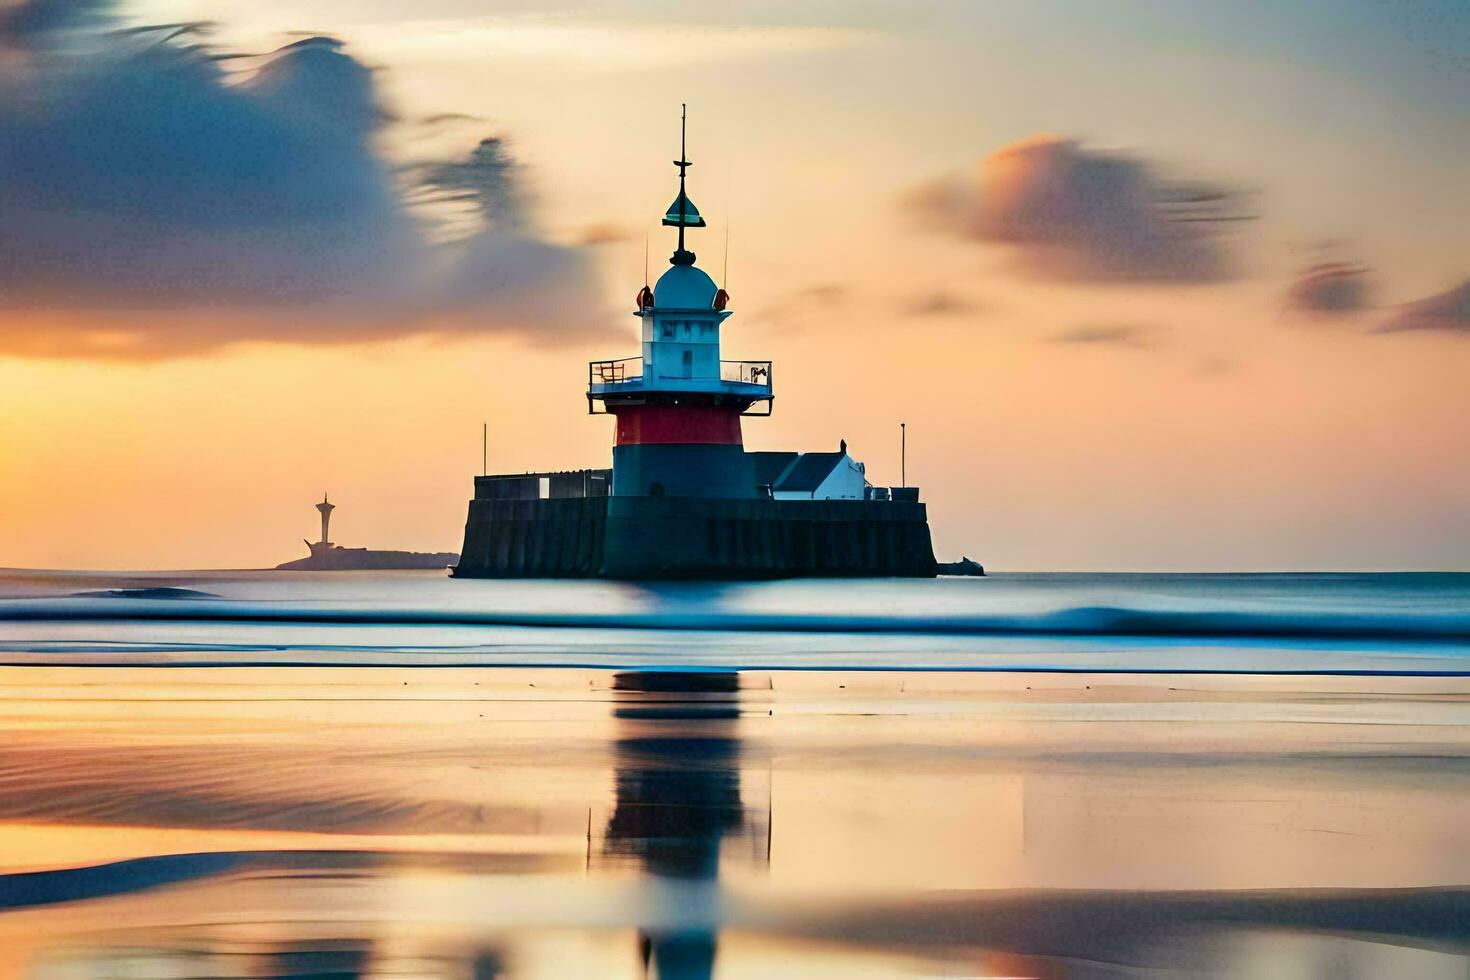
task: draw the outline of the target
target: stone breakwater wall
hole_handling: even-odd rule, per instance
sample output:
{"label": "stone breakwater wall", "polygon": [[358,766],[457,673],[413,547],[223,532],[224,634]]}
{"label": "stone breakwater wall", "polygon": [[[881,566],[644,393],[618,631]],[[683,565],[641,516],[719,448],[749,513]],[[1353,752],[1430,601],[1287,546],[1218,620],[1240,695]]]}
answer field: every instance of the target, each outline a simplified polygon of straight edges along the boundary
{"label": "stone breakwater wall", "polygon": [[601,496],[536,499],[475,499],[470,502],[464,543],[456,577],[671,579],[892,576],[931,577],[937,573],[924,503],[906,501],[723,499],[656,496],[616,497]]}

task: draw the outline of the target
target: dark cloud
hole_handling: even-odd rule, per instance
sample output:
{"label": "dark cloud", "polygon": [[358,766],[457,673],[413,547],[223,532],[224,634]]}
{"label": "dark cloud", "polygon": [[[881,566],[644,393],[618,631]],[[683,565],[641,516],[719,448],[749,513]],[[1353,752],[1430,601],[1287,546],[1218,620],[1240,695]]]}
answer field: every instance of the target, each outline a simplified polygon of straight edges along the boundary
{"label": "dark cloud", "polygon": [[[486,140],[466,158],[400,171],[375,149],[385,119],[370,72],[331,38],[306,37],[254,62],[234,61],[199,44],[188,27],[126,32],[109,29],[104,5],[30,0],[3,9],[0,47],[20,54],[0,60],[0,305],[20,313],[44,311],[51,334],[39,339],[24,315],[0,320],[0,354],[166,356],[252,339],[329,342],[423,333],[513,332],[554,337],[589,328],[596,304],[582,254],[541,241],[528,229],[512,163],[499,141]],[[431,221],[410,199],[472,212],[474,222],[450,245],[436,244]],[[226,75],[226,65],[251,65],[247,74]],[[421,185],[418,195],[405,195],[404,177]]]}
{"label": "dark cloud", "polygon": [[1370,306],[1370,271],[1366,266],[1345,262],[1328,262],[1313,265],[1300,274],[1287,290],[1286,303],[1287,309],[1314,314],[1341,314],[1360,312]]}
{"label": "dark cloud", "polygon": [[443,203],[465,205],[472,214],[482,216],[498,229],[509,231],[522,231],[525,224],[525,204],[520,194],[517,167],[503,141],[497,138],[483,139],[466,159],[435,162],[423,165],[418,170],[421,185],[426,189],[428,200]]}
{"label": "dark cloud", "polygon": [[1470,334],[1470,279],[1447,291],[1400,306],[1391,318],[1381,325],[1376,332],[1439,331],[1463,334]]}
{"label": "dark cloud", "polygon": [[1226,230],[1247,219],[1240,191],[1211,182],[1165,180],[1147,162],[1128,156],[1085,149],[1076,142],[1049,137],[1036,137],[1004,148],[986,157],[972,175],[946,177],[915,189],[908,201],[923,217],[950,232],[1012,246],[1030,271],[1049,278],[1094,281],[1210,282],[1235,276]]}
{"label": "dark cloud", "polygon": [[16,49],[28,48],[34,40],[50,32],[87,25],[96,25],[105,22],[105,9],[108,4],[95,0],[26,0],[0,5],[0,46]]}
{"label": "dark cloud", "polygon": [[1047,337],[1049,342],[1067,345],[1092,345],[1121,347],[1135,349],[1147,349],[1154,346],[1151,330],[1145,327],[1126,325],[1099,325],[1097,326],[1082,326]]}

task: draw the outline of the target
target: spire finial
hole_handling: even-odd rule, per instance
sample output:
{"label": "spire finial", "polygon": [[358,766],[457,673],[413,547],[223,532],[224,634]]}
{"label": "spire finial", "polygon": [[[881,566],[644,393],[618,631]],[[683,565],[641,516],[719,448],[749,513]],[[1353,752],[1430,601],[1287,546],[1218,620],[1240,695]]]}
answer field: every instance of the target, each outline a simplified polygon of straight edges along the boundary
{"label": "spire finial", "polygon": [[[687,216],[688,199],[685,190],[685,178],[687,167],[691,164],[687,159],[687,103],[681,103],[681,154],[678,162],[680,179],[678,244],[675,254],[676,259],[686,252],[684,239]],[[693,262],[691,254],[689,265]]]}
{"label": "spire finial", "polygon": [[673,226],[679,229],[676,251],[670,261],[674,265],[693,265],[696,256],[685,248],[685,227],[704,227],[706,223],[693,203],[688,199],[686,191],[686,172],[691,163],[687,158],[687,104],[681,102],[681,141],[680,158],[673,163],[679,168],[680,188],[678,198],[668,209],[662,221],[664,226]]}
{"label": "spire finial", "polygon": [[681,178],[683,175],[683,168],[688,166],[686,145],[687,139],[687,103],[681,103]]}

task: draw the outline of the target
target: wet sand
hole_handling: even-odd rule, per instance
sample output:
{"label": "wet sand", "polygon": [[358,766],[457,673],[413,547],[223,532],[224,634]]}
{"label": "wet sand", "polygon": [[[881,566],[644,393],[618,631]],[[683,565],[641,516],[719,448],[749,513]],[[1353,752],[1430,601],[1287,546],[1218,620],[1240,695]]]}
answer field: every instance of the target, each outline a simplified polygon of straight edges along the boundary
{"label": "wet sand", "polygon": [[1465,976],[1470,916],[1470,685],[1462,678],[1152,676],[790,671],[616,672],[564,669],[0,667],[0,976],[646,976],[912,976],[1321,975],[1322,963],[1341,964],[1338,975]]}

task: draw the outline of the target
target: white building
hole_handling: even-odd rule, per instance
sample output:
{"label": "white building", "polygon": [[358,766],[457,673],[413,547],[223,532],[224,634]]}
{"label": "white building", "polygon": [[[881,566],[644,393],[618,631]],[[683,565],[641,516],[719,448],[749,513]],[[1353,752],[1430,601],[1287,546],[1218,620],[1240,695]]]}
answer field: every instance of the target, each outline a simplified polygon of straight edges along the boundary
{"label": "white building", "polygon": [[770,488],[771,495],[779,500],[865,499],[865,465],[847,454],[845,441],[838,452],[766,452],[750,453],[755,468],[757,485]]}

